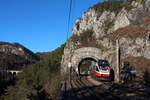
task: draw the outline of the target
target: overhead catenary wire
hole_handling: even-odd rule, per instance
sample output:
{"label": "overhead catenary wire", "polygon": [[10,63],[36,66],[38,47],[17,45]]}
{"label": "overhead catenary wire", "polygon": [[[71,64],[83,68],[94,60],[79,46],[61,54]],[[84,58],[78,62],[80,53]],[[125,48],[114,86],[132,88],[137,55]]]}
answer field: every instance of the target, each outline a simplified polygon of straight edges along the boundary
{"label": "overhead catenary wire", "polygon": [[76,13],[75,15],[76,11],[76,0],[73,0],[72,5],[72,18],[73,22],[75,18]]}
{"label": "overhead catenary wire", "polygon": [[69,9],[68,21],[67,26],[67,41],[68,39],[68,38],[70,27],[71,13],[72,9],[72,0],[70,0]]}

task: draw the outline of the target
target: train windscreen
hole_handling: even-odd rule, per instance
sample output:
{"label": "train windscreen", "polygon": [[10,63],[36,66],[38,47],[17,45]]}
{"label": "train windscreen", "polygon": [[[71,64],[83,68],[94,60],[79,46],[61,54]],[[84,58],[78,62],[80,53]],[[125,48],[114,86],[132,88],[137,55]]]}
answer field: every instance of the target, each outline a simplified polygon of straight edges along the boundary
{"label": "train windscreen", "polygon": [[99,59],[98,64],[100,68],[100,69],[105,70],[107,70],[109,65],[108,62],[109,61],[104,60],[100,60]]}

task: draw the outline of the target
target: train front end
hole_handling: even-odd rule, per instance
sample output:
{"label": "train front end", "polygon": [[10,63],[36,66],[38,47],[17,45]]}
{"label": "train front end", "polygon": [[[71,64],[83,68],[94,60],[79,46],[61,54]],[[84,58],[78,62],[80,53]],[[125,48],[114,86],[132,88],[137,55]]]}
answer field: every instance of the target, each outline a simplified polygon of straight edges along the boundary
{"label": "train front end", "polygon": [[98,60],[98,61],[95,66],[93,71],[91,73],[92,77],[93,77],[98,80],[104,80],[108,81],[111,80],[110,70],[110,66],[107,60]]}

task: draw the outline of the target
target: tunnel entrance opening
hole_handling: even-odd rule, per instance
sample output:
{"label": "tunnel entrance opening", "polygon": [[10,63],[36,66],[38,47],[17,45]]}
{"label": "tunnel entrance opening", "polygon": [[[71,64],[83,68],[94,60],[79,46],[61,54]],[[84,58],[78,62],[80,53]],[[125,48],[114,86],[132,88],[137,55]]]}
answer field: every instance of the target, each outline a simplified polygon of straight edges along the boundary
{"label": "tunnel entrance opening", "polygon": [[95,59],[91,58],[84,58],[86,59],[82,59],[79,64],[78,67],[78,71],[80,76],[89,76],[91,71],[92,71],[93,67],[93,65],[94,67],[97,61]]}

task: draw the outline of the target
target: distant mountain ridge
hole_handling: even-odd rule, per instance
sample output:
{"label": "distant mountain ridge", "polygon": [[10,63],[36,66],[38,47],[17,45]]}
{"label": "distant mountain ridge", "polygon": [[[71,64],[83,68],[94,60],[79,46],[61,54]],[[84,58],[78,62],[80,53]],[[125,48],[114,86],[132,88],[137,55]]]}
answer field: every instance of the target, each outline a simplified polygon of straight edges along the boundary
{"label": "distant mountain ridge", "polygon": [[50,52],[37,52],[36,55],[37,55],[41,58],[39,59],[42,59],[49,55]]}
{"label": "distant mountain ridge", "polygon": [[18,43],[12,43],[4,42],[0,42],[0,67],[1,67],[7,68],[6,67],[9,69],[19,69],[23,68],[21,66],[28,64],[34,63],[39,60],[40,60],[40,57],[27,48],[22,45]]}

